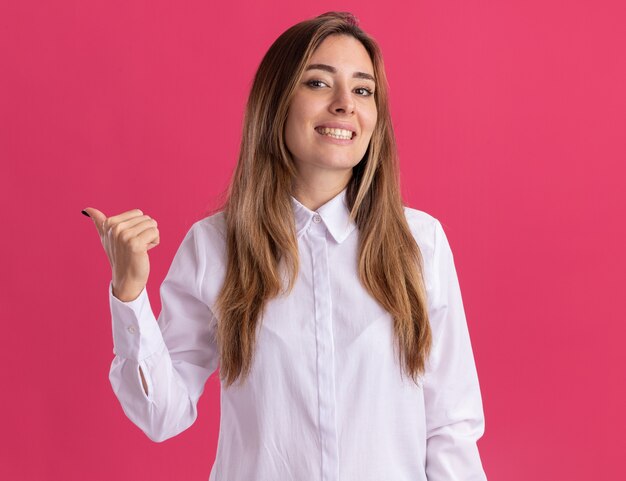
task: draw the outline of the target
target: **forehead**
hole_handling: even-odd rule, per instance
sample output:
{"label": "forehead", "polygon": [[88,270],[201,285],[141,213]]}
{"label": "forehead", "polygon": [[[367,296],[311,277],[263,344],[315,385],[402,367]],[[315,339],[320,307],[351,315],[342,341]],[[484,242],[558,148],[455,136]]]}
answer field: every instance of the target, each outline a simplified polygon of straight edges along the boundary
{"label": "forehead", "polygon": [[330,65],[340,70],[367,72],[373,76],[374,72],[373,64],[367,51],[361,42],[352,36],[346,35],[331,35],[324,39],[313,53],[308,64],[318,64],[318,63]]}

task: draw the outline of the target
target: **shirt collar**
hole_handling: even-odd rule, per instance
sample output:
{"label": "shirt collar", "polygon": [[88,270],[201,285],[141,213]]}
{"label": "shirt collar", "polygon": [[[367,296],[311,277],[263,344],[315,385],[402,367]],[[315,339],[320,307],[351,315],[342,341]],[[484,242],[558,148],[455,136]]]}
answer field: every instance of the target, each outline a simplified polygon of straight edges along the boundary
{"label": "shirt collar", "polygon": [[319,214],[328,230],[337,243],[342,243],[357,226],[350,217],[350,213],[346,200],[347,186],[341,192],[321,206],[316,211],[312,211],[297,200],[295,197],[291,196],[296,226],[296,232],[298,237],[303,233],[316,214]]}

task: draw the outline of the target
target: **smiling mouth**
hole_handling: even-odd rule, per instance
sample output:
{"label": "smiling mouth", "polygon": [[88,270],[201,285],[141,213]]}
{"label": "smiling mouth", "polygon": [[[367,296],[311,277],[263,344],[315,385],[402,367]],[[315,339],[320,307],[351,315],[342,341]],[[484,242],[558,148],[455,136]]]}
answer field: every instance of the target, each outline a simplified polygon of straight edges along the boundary
{"label": "smiling mouth", "polygon": [[319,127],[315,129],[319,134],[341,140],[350,140],[356,137],[356,132],[352,132],[348,130],[342,129],[327,128],[323,127]]}

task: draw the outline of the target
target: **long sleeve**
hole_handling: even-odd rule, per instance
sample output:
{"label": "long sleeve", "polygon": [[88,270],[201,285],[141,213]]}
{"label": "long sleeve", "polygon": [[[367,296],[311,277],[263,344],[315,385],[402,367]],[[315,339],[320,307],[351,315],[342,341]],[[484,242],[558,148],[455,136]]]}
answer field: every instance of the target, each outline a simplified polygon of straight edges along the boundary
{"label": "long sleeve", "polygon": [[433,261],[433,297],[430,303],[429,312],[434,342],[424,382],[427,437],[426,472],[429,481],[486,481],[476,442],[484,432],[484,416],[480,389],[460,289],[451,248],[440,222],[436,220]]}
{"label": "long sleeve", "polygon": [[[199,247],[198,223],[188,231],[176,253],[160,290],[162,308],[158,320],[154,316],[146,289],[133,301],[123,302],[112,295],[112,283],[108,283],[115,356],[110,367],[109,378],[114,392],[128,418],[135,424],[153,441],[160,442],[178,434],[192,425],[197,416],[197,402],[204,389],[207,378],[216,370],[218,362],[218,351],[214,336],[215,319],[209,307],[201,298],[201,287],[206,265],[206,250]],[[148,396],[144,391],[139,371],[140,366],[148,386]]]}
{"label": "long sleeve", "polygon": [[[219,439],[209,480],[281,480],[336,481],[342,480],[487,481],[476,444],[484,429],[481,395],[453,257],[441,224],[427,212],[405,207],[406,220],[422,254],[425,286],[434,344],[423,376],[417,385],[403,376],[397,354],[393,318],[359,280],[360,233],[347,205],[347,188],[314,212],[291,196],[300,267],[292,291],[268,300],[258,321],[252,364],[247,376],[231,386],[221,385]],[[127,416],[154,441],[166,440],[190,426],[196,418],[196,404],[208,376],[217,369],[219,353],[214,339],[219,320],[212,315],[227,272],[228,252],[226,213],[220,211],[197,222],[185,237],[161,287],[162,312],[155,321],[146,292],[127,304],[111,298],[115,355],[111,368],[111,384]],[[149,395],[143,390],[139,367],[146,377]]]}

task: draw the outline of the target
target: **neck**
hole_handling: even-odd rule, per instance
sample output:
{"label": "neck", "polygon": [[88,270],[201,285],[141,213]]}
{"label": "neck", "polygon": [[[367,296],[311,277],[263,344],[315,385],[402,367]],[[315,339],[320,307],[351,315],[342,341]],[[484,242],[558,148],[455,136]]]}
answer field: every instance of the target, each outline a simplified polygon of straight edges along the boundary
{"label": "neck", "polygon": [[346,175],[329,178],[306,179],[298,178],[293,182],[292,194],[298,201],[312,211],[316,211],[319,207],[323,205],[340,193],[347,185],[352,175],[351,169]]}

